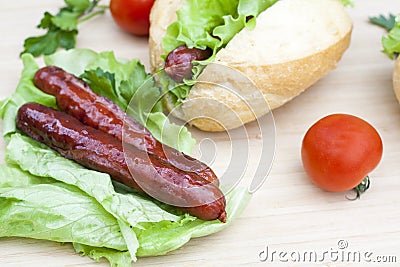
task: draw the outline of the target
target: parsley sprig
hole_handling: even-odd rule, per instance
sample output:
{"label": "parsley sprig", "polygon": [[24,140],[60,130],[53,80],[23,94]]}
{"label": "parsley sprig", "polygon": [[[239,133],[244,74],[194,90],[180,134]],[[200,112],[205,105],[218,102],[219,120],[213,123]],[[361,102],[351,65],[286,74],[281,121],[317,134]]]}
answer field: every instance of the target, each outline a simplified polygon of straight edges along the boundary
{"label": "parsley sprig", "polygon": [[393,28],[395,24],[395,20],[396,16],[390,13],[387,17],[381,14],[380,16],[376,17],[371,17],[369,18],[370,22],[387,30],[388,31],[389,31]]}
{"label": "parsley sprig", "polygon": [[382,44],[383,48],[382,52],[386,54],[389,58],[394,59],[392,58],[397,58],[400,53],[400,14],[396,16],[392,14],[387,15],[389,16],[380,15],[379,17],[369,17],[370,22],[384,28],[388,31],[388,35],[382,37]]}
{"label": "parsley sprig", "polygon": [[61,8],[57,14],[53,15],[46,11],[37,28],[47,30],[47,33],[43,35],[30,37],[24,41],[24,50],[20,54],[29,53],[36,57],[43,54],[46,55],[52,54],[59,48],[71,49],[75,47],[76,41],[76,37],[78,33],[78,24],[79,24],[97,15],[104,13],[108,6],[99,5],[100,0],[64,0],[66,6]]}

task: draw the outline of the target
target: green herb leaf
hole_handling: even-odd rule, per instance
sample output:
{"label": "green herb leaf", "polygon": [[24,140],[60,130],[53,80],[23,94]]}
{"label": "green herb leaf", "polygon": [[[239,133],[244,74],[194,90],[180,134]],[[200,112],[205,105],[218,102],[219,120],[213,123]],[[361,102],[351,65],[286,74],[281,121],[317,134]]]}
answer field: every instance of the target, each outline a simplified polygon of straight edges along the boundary
{"label": "green herb leaf", "polygon": [[52,17],[52,22],[55,27],[60,30],[69,31],[77,31],[78,22],[77,20],[80,15],[80,13],[67,11],[61,11],[57,16]]}
{"label": "green herb leaf", "polygon": [[[144,66],[139,62],[134,66],[133,67],[133,71],[132,73],[126,81],[122,82],[121,83],[119,90],[122,97],[127,100],[130,101],[133,96],[137,91],[147,80],[151,79],[151,75],[148,74],[145,70]],[[149,90],[155,90],[155,86],[153,81],[151,80],[151,87],[153,87]]]}
{"label": "green herb leaf", "polygon": [[398,56],[400,52],[400,14],[396,16],[390,13],[388,17],[381,15],[378,17],[371,17],[370,22],[384,28],[388,31],[388,35],[382,37],[382,44],[383,48],[382,52],[386,54],[390,58],[392,59]]}
{"label": "green herb leaf", "polygon": [[25,50],[21,53],[29,53],[33,55],[34,56],[39,56],[42,54],[46,55],[54,53],[54,52],[59,46],[59,40],[57,32],[50,31],[46,34],[41,36],[31,37],[26,39],[24,43]]}
{"label": "green herb leaf", "polygon": [[24,42],[24,49],[20,54],[29,53],[36,57],[36,56],[53,54],[59,47],[61,48],[70,49],[75,47],[76,39],[78,32],[78,24],[87,19],[95,15],[104,13],[104,12],[107,7],[102,6],[98,6],[99,0],[65,0],[66,6],[61,8],[57,14],[53,15],[46,11],[37,28],[47,30],[47,33],[42,35],[27,38]]}
{"label": "green herb leaf", "polygon": [[52,20],[54,16],[49,13],[50,12],[46,12],[45,11],[44,16],[41,20],[38,26],[37,27],[37,28],[44,29],[49,29],[51,28],[53,23],[52,24]]}
{"label": "green herb leaf", "polygon": [[[59,47],[67,49],[67,50],[70,49],[74,48],[76,43],[76,39],[77,31],[58,31],[58,37]],[[48,55],[53,53],[48,53],[44,55]]]}
{"label": "green herb leaf", "polygon": [[392,14],[389,14],[386,18],[385,16],[381,14],[379,17],[370,17],[369,20],[372,23],[376,25],[384,28],[388,31],[389,31],[393,28],[395,24],[395,20],[396,16]]}
{"label": "green herb leaf", "polygon": [[100,68],[93,70],[87,70],[79,77],[84,79],[95,93],[100,93],[112,101],[119,106],[125,106],[125,108],[127,104],[125,99],[121,99],[118,95],[116,91],[116,86],[115,75],[109,72],[104,71]]}
{"label": "green herb leaf", "polygon": [[72,8],[73,11],[78,12],[86,12],[88,8],[92,8],[100,1],[98,0],[94,1],[86,0],[65,0],[65,3],[68,5],[66,6]]}

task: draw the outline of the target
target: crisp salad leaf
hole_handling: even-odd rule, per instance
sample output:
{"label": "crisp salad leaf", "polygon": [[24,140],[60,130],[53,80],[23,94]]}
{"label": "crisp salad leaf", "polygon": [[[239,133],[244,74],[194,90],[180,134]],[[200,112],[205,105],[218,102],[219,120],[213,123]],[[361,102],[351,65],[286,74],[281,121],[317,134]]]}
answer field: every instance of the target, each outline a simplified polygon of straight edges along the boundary
{"label": "crisp salad leaf", "polygon": [[253,18],[259,15],[263,11],[279,0],[258,1],[250,0],[208,0],[204,1],[186,0],[177,12],[178,20],[168,26],[166,34],[162,41],[162,47],[166,55],[177,47],[184,44],[190,47],[194,47],[202,49],[209,48],[213,50],[214,54],[231,40],[235,34],[249,24],[249,18]]}
{"label": "crisp salad leaf", "polygon": [[[111,266],[129,266],[139,256],[152,256],[165,254],[182,246],[192,238],[208,235],[227,227],[234,217],[238,216],[249,200],[250,195],[245,188],[239,188],[226,194],[228,219],[226,224],[216,221],[203,221],[156,201],[133,190],[124,190],[112,183],[110,175],[87,169],[72,161],[64,158],[48,147],[22,134],[16,129],[15,120],[18,108],[25,103],[34,101],[57,109],[55,97],[45,94],[33,85],[32,79],[39,67],[31,54],[23,54],[22,58],[24,66],[19,83],[14,93],[0,103],[0,116],[3,120],[3,135],[7,142],[6,155],[6,165],[0,166],[0,218],[2,222],[0,229],[0,237],[12,236],[25,237],[72,243],[76,251],[97,261],[103,258],[109,261]],[[131,113],[164,141],[161,137],[167,132],[166,136],[178,136],[169,141],[177,149],[190,150],[195,142],[188,131],[170,123],[157,105],[151,107],[141,102],[149,99],[156,100],[160,93],[146,74],[143,67],[137,60],[127,61],[117,60],[112,52],[97,53],[91,50],[73,49],[68,51],[61,51],[45,58],[45,64],[58,66],[78,76],[82,75],[95,89],[98,93],[111,98],[123,108],[138,107]],[[134,95],[133,106],[128,99]]]}
{"label": "crisp salad leaf", "polygon": [[0,102],[0,117],[3,121],[3,135],[6,140],[10,137],[9,136],[17,131],[15,121],[16,115],[19,107],[28,102],[35,102],[51,107],[56,108],[56,104],[55,97],[51,95],[47,94],[36,88],[33,82],[33,78],[35,73],[39,68],[37,64],[32,56],[28,54],[25,54],[21,56],[23,62],[24,68],[22,72],[21,77],[18,84],[15,92],[10,96],[4,100]]}
{"label": "crisp salad leaf", "polygon": [[397,57],[400,52],[400,14],[396,16],[390,13],[387,17],[381,14],[379,17],[369,17],[370,22],[384,28],[388,31],[388,35],[382,37],[382,44],[383,48],[382,52],[386,54],[389,58],[393,59],[393,58]]}
{"label": "crisp salad leaf", "polygon": [[345,6],[355,7],[354,6],[354,2],[351,0],[340,0],[341,3]]}
{"label": "crisp salad leaf", "polygon": [[[120,232],[117,220],[112,216],[93,198],[83,193],[76,187],[50,179],[39,178],[21,170],[16,166],[0,166],[0,211],[0,219],[2,223],[0,230],[0,237],[17,236],[52,240],[62,242],[77,242],[101,247],[105,244],[111,248],[119,250],[127,250],[126,244]],[[40,197],[37,196],[40,191]]]}
{"label": "crisp salad leaf", "polygon": [[20,54],[29,53],[34,56],[47,55],[54,53],[59,47],[61,48],[70,49],[75,47],[76,39],[78,32],[78,24],[98,14],[103,14],[108,7],[98,5],[99,0],[65,0],[65,6],[61,8],[57,14],[53,15],[46,11],[37,28],[47,30],[45,34],[38,36],[29,37],[24,42],[24,51]]}
{"label": "crisp salad leaf", "polygon": [[73,243],[73,246],[75,250],[83,256],[87,256],[86,255],[95,261],[100,261],[101,257],[106,259],[110,262],[110,266],[112,267],[123,266],[131,266],[131,260],[129,252],[123,252],[116,250],[108,248],[100,247],[93,247],[91,246],[78,243]]}
{"label": "crisp salad leaf", "polygon": [[383,52],[391,58],[397,57],[397,56],[400,52],[400,15],[396,15],[395,22],[393,27],[389,32],[387,37],[383,37],[382,40],[382,44],[384,49]]}

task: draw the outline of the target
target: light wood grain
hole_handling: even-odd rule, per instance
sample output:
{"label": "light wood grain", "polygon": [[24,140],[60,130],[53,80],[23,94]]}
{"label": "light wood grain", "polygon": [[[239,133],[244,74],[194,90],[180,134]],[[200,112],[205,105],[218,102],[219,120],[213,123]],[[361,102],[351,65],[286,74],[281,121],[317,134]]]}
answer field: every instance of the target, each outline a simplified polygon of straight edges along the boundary
{"label": "light wood grain", "polygon": [[[349,243],[348,251],[369,251],[376,255],[397,255],[397,263],[385,265],[398,267],[400,260],[400,164],[400,107],[393,93],[391,79],[393,62],[380,52],[383,30],[368,23],[368,16],[400,12],[400,0],[356,0],[354,8],[348,10],[354,22],[354,28],[351,46],[336,69],[307,91],[288,104],[274,111],[276,127],[276,157],[270,174],[262,188],[256,193],[242,216],[227,229],[211,236],[192,240],[184,247],[165,256],[138,259],[136,266],[222,266],[269,264],[259,260],[258,255],[266,246],[275,251],[329,251],[337,248],[337,240],[345,240]],[[309,182],[302,168],[300,157],[300,146],[302,138],[309,126],[325,115],[338,112],[349,113],[364,118],[377,128],[384,142],[384,157],[377,169],[371,174],[372,188],[358,201],[348,202],[342,193],[327,193],[317,188]],[[55,11],[63,1],[45,0],[35,1],[16,0],[2,1],[0,30],[1,34],[0,50],[2,54],[0,64],[0,95],[3,99],[15,89],[23,65],[18,56],[22,48],[22,42],[28,36],[40,33],[35,27],[45,10]],[[107,262],[95,263],[89,259],[76,255],[69,244],[63,245],[51,242],[17,238],[0,238],[0,266],[107,266]],[[81,25],[77,46],[91,48],[98,51],[114,50],[119,57],[141,59],[144,65],[148,68],[147,40],[127,35],[118,29],[113,22],[110,15],[108,14]],[[365,263],[330,262],[313,266],[364,266]],[[288,266],[309,266],[309,263],[282,262],[275,260],[275,265]],[[0,153],[2,161],[4,156],[4,140]]]}

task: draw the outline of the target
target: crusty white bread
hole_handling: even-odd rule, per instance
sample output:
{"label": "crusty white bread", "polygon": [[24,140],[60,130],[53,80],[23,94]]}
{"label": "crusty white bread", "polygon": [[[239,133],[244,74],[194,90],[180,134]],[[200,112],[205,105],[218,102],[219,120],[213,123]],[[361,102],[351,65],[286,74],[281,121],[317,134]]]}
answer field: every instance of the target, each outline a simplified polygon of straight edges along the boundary
{"label": "crusty white bread", "polygon": [[[298,95],[335,67],[350,43],[352,28],[352,22],[341,3],[336,0],[281,0],[257,17],[257,26],[252,30],[244,29],[235,36],[226,46],[217,53],[215,62],[232,68],[246,75],[262,93],[254,93],[254,86],[241,80],[235,84],[235,80],[229,79],[229,87],[237,92],[232,92],[208,84],[200,83],[193,86],[188,97],[179,108],[173,111],[173,115],[185,120],[189,120],[191,124],[203,130],[210,131],[219,131],[234,128],[251,121],[268,110],[261,106],[263,101],[259,99],[263,94],[271,109],[279,107]],[[172,6],[170,0],[157,0],[151,14],[150,43],[150,57],[153,70],[161,69],[164,64],[163,60],[159,57],[162,53],[160,44],[168,25],[176,19],[176,15],[166,16],[166,10],[174,14],[179,5]],[[199,78],[205,80],[209,78],[214,82],[225,84],[230,71],[216,70],[214,64],[205,68]],[[171,111],[174,107],[166,100],[166,108]]]}
{"label": "crusty white bread", "polygon": [[151,26],[149,30],[149,38],[150,60],[151,71],[154,72],[164,67],[164,60],[160,57],[164,53],[161,46],[162,39],[165,35],[168,26],[177,20],[176,12],[180,7],[182,3],[187,0],[156,0],[153,5],[150,15],[150,22]]}
{"label": "crusty white bread", "polygon": [[395,62],[395,64],[393,72],[393,88],[397,99],[400,103],[400,57],[398,57]]}

